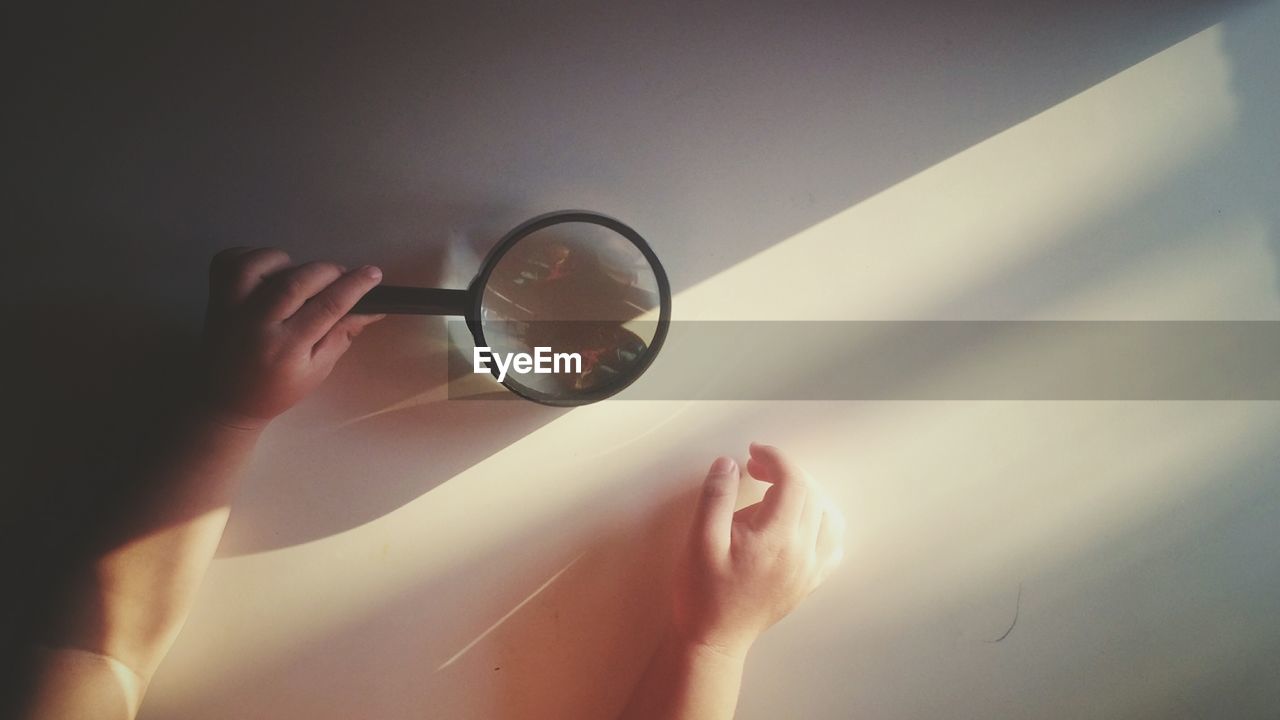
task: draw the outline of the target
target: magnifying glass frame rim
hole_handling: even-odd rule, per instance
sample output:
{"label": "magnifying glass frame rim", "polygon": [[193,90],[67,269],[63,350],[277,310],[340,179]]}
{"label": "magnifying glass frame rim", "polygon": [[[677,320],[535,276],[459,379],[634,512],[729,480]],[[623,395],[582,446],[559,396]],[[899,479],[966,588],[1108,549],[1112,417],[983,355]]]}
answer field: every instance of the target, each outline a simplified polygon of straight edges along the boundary
{"label": "magnifying glass frame rim", "polygon": [[[506,234],[486,257],[481,269],[468,287],[470,309],[466,317],[467,325],[477,346],[487,346],[483,331],[481,314],[486,284],[497,265],[511,247],[528,235],[554,225],[578,222],[599,225],[620,234],[632,243],[644,256],[652,268],[657,281],[660,303],[660,312],[654,336],[647,344],[647,350],[638,367],[634,367],[627,378],[566,398],[538,391],[518,383],[509,375],[502,385],[524,398],[549,406],[569,407],[594,403],[617,394],[635,382],[650,366],[664,343],[670,322],[672,301],[669,281],[663,267],[650,246],[634,229],[614,218],[597,212],[584,210],[560,210],[541,214],[524,222]],[[491,372],[497,380],[498,370],[491,367]]]}

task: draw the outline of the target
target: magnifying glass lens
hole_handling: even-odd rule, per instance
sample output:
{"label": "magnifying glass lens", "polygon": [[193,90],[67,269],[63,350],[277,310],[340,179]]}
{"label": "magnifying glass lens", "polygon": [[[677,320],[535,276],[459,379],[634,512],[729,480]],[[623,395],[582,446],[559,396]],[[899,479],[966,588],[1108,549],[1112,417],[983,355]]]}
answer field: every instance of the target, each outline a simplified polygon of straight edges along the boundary
{"label": "magnifying glass lens", "polygon": [[509,375],[504,382],[514,390],[568,403],[629,382],[647,366],[650,347],[658,331],[661,297],[658,273],[644,252],[628,238],[603,225],[587,222],[562,222],[534,231],[514,242],[496,262],[484,286],[481,299],[481,329],[485,342],[495,355],[526,354],[542,362],[531,371]]}

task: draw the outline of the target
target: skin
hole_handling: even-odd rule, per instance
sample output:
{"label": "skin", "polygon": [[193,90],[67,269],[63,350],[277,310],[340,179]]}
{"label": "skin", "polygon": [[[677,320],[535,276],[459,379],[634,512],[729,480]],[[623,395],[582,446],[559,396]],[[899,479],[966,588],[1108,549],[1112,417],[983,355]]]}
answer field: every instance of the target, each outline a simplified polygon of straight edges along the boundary
{"label": "skin", "polygon": [[734,716],[746,655],[760,634],[790,612],[825,580],[843,559],[845,520],[815,482],[790,458],[776,447],[753,443],[747,469],[752,477],[771,484],[761,501],[735,511],[740,481],[739,468],[730,457],[717,458],[707,474],[686,549],[674,583],[671,622],[621,715],[621,720],[726,720]]}
{"label": "skin", "polygon": [[347,315],[358,299],[381,280],[380,270],[368,266],[349,271],[329,262],[293,266],[287,254],[275,249],[231,248],[212,259],[205,333],[205,365],[195,398],[167,424],[171,431],[164,448],[140,471],[139,486],[148,490],[97,540],[73,578],[61,624],[52,630],[36,653],[37,676],[22,717],[32,720],[90,718],[134,718],[153,674],[181,628],[225,526],[231,498],[261,434],[271,420],[309,394],[326,377],[360,331],[381,316]]}
{"label": "skin", "polygon": [[[232,248],[217,255],[211,265],[203,370],[195,399],[167,423],[170,436],[139,474],[139,493],[118,520],[99,536],[74,574],[60,625],[50,631],[36,653],[36,679],[20,717],[26,720],[127,719],[135,717],[152,677],[182,627],[224,529],[235,487],[268,423],[318,387],[363,328],[383,317],[347,314],[359,299],[382,279],[376,267],[348,270],[328,262],[293,265],[287,254],[275,249]],[[714,720],[733,716],[746,654],[759,634],[782,618],[821,583],[842,558],[844,520],[807,475],[778,448],[753,443],[747,472],[770,485],[762,501],[735,511],[741,472],[731,458],[718,458],[708,473],[674,587],[671,622],[622,714],[623,720]]]}

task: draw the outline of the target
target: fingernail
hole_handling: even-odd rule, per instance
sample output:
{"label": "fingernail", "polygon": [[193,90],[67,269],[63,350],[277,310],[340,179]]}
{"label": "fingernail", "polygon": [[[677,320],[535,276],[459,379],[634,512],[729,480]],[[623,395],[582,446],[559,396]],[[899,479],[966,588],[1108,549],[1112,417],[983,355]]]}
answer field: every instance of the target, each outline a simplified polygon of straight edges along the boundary
{"label": "fingernail", "polygon": [[731,473],[736,466],[735,460],[723,456],[717,458],[712,465],[710,469],[710,474],[717,475]]}
{"label": "fingernail", "polygon": [[372,316],[369,322],[371,323],[379,321],[387,317],[387,313],[380,313]]}
{"label": "fingernail", "polygon": [[367,277],[372,280],[380,280],[382,277],[382,272],[378,267],[371,265],[367,265],[361,268],[361,272]]}

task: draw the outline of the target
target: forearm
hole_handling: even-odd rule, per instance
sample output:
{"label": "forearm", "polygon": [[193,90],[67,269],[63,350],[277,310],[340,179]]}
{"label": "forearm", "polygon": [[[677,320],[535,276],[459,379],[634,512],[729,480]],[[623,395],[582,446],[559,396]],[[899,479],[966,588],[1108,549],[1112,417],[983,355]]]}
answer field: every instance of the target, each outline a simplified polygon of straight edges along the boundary
{"label": "forearm", "polygon": [[220,539],[237,481],[257,442],[259,431],[238,429],[217,422],[199,410],[183,412],[167,433],[166,448],[149,467],[143,468],[136,494],[89,550],[83,569],[73,580],[65,622],[50,634],[48,645],[90,651],[119,662],[137,674],[145,685],[180,629]]}
{"label": "forearm", "polygon": [[744,667],[745,651],[729,651],[685,641],[669,631],[654,653],[619,720],[730,720],[734,715]]}
{"label": "forearm", "polygon": [[101,514],[109,524],[97,535],[70,581],[58,627],[40,635],[45,643],[35,686],[28,695],[37,709],[26,718],[132,717],[152,676],[184,622],[221,537],[237,481],[256,444],[260,429],[318,387],[363,328],[384,316],[351,313],[362,296],[381,281],[381,271],[369,265],[349,271],[333,263],[308,263],[291,267],[289,255],[277,249],[236,247],[221,251],[211,262],[201,370],[202,408],[188,410],[170,421],[167,431],[142,446],[157,448],[153,461],[133,475],[138,481],[127,488],[112,488],[111,504],[123,512]]}

